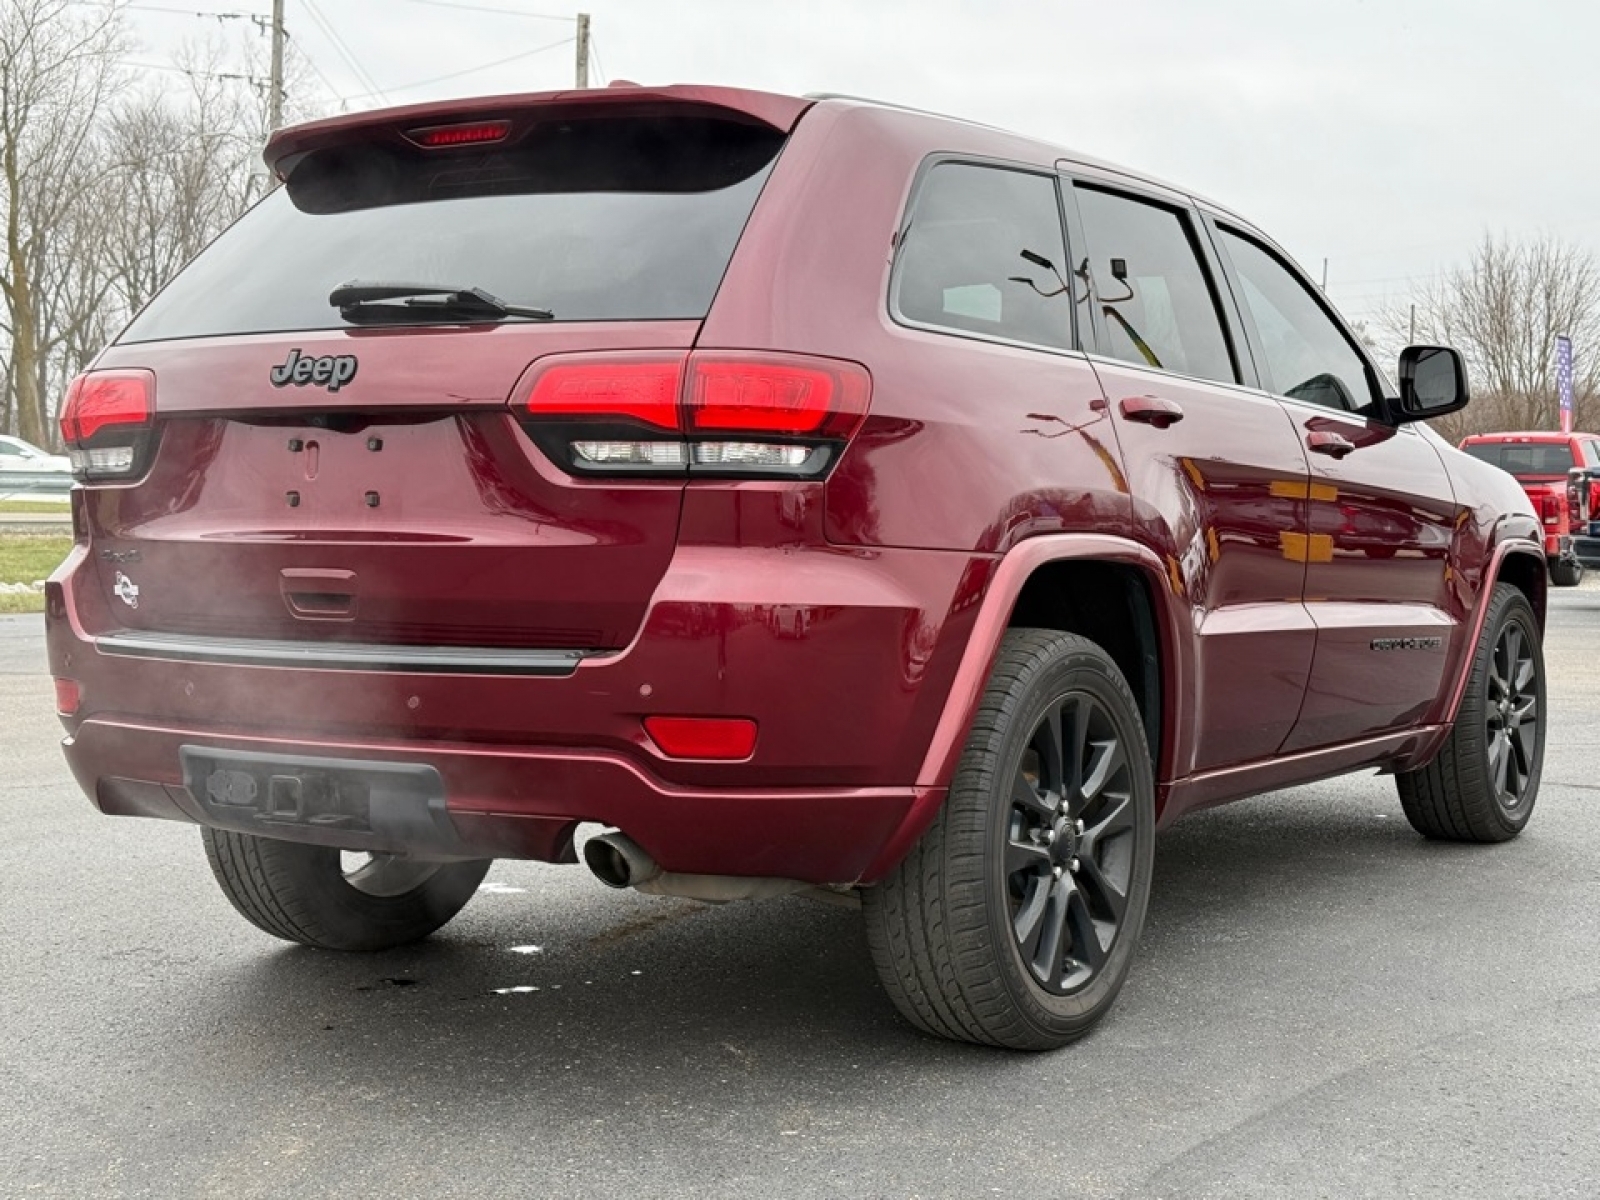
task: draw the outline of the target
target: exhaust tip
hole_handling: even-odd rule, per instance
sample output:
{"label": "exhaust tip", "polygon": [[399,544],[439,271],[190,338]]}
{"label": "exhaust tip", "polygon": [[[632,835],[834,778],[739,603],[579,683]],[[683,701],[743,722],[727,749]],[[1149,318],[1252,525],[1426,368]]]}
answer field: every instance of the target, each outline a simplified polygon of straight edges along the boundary
{"label": "exhaust tip", "polygon": [[628,859],[621,850],[608,840],[609,835],[593,837],[585,844],[583,852],[586,863],[594,875],[603,883],[612,888],[625,889],[631,885],[631,871]]}
{"label": "exhaust tip", "polygon": [[663,871],[644,849],[621,832],[610,832],[591,838],[586,842],[583,850],[585,861],[597,878],[610,887],[620,889],[639,886],[657,878]]}

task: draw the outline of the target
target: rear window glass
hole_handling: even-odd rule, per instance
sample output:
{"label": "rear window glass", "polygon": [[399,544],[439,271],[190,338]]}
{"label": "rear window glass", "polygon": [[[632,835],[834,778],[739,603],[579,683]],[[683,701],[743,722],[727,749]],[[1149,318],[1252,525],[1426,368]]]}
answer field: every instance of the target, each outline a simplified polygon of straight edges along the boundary
{"label": "rear window glass", "polygon": [[1564,475],[1575,465],[1568,444],[1564,443],[1475,443],[1462,447],[1467,454],[1517,475]]}
{"label": "rear window glass", "polygon": [[484,149],[420,150],[398,138],[314,151],[294,164],[286,186],[276,190],[213,243],[136,318],[120,339],[124,342],[344,327],[346,323],[329,303],[330,291],[350,280],[479,288],[510,304],[550,310],[558,321],[704,318],[784,136],[768,127],[719,118],[650,116],[551,120],[515,131],[508,143]]}

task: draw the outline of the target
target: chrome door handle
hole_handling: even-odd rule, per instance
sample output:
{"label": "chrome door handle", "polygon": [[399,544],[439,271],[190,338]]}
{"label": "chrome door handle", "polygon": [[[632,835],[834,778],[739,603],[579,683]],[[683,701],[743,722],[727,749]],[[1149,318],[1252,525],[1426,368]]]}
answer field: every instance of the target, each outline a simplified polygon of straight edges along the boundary
{"label": "chrome door handle", "polygon": [[1355,444],[1340,434],[1326,431],[1313,431],[1307,435],[1306,443],[1309,449],[1313,452],[1330,456],[1336,459],[1341,459],[1356,449]]}
{"label": "chrome door handle", "polygon": [[1158,429],[1164,429],[1183,419],[1184,413],[1182,408],[1174,402],[1161,397],[1145,395],[1124,398],[1118,406],[1125,419],[1148,424]]}

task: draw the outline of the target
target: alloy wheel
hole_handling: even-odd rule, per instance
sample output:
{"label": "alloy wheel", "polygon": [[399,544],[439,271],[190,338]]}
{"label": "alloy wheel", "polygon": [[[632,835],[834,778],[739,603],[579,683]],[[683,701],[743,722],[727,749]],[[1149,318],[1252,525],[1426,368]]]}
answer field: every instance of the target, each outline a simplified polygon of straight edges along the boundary
{"label": "alloy wheel", "polygon": [[1003,869],[1016,947],[1036,983],[1055,995],[1071,995],[1086,986],[1103,967],[1120,932],[1127,909],[1135,861],[1135,813],[1127,749],[1106,708],[1091,695],[1075,691],[1053,702],[1035,726],[1012,775]]}
{"label": "alloy wheel", "polygon": [[1489,773],[1497,802],[1506,810],[1515,810],[1524,800],[1537,765],[1539,719],[1537,668],[1531,644],[1523,627],[1517,621],[1508,621],[1500,632],[1494,648],[1487,683],[1487,752]]}

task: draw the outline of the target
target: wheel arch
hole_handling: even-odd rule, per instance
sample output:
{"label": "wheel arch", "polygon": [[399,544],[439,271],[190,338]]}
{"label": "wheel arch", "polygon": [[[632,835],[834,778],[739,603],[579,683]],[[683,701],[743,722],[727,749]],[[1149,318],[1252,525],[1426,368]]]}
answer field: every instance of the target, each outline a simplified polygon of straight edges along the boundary
{"label": "wheel arch", "polygon": [[[1545,628],[1549,582],[1545,557],[1538,547],[1513,543],[1503,546],[1497,563],[1487,580],[1486,591],[1492,591],[1493,584],[1500,581],[1508,582],[1524,593],[1533,609],[1542,635]],[[1479,602],[1480,610],[1486,611],[1486,602]]]}
{"label": "wheel arch", "polygon": [[1472,651],[1481,636],[1496,584],[1503,581],[1516,587],[1528,598],[1542,637],[1546,621],[1548,584],[1546,561],[1540,543],[1518,537],[1501,541],[1494,549],[1489,568],[1485,571],[1454,671],[1455,677],[1445,709],[1439,716],[1440,735],[1406,767],[1423,764],[1430,760],[1442,745],[1457,718],[1471,673]]}
{"label": "wheel arch", "polygon": [[[1099,534],[1062,534],[1028,538],[1011,549],[997,564],[918,774],[918,787],[926,789],[925,799],[915,805],[862,877],[869,884],[894,867],[922,834],[942,804],[1007,629],[1029,625],[1079,634],[1100,644],[1120,667],[1138,701],[1152,755],[1159,805],[1174,763],[1183,761],[1184,699],[1192,693],[1193,647],[1184,637],[1179,605],[1171,593],[1168,571],[1152,550],[1129,539]],[[1110,591],[1117,597],[1113,603],[1095,604],[1092,598]]]}

